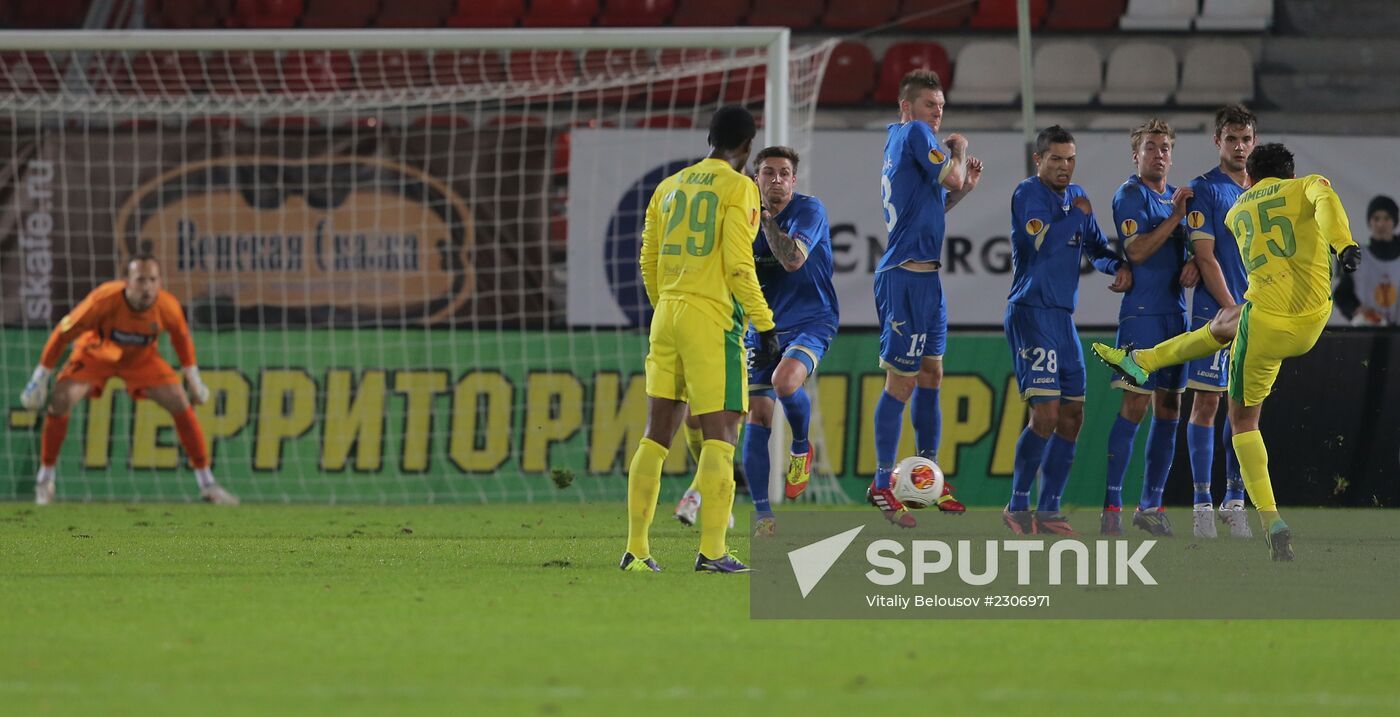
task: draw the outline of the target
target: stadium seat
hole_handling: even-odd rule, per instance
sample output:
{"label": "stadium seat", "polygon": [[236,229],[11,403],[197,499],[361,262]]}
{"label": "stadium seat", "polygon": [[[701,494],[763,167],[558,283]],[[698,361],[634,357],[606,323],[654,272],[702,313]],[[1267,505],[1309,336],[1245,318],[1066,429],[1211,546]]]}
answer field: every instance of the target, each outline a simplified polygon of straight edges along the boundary
{"label": "stadium seat", "polygon": [[432,84],[432,75],[427,55],[423,52],[398,50],[364,51],[358,57],[360,86],[372,90],[428,86]]}
{"label": "stadium seat", "polygon": [[572,50],[514,50],[509,53],[507,68],[507,79],[513,83],[529,83],[555,85],[560,85],[570,82],[577,74],[577,63]]}
{"label": "stadium seat", "polygon": [[[445,19],[459,6],[452,0],[417,0],[413,2],[385,0],[379,13],[373,21],[374,26],[380,28],[437,28],[443,26]],[[505,27],[514,26],[523,10],[523,0],[480,0],[469,4],[479,12],[480,24],[467,26],[500,26]],[[478,15],[467,18],[468,23]]]}
{"label": "stadium seat", "polygon": [[598,20],[599,26],[626,27],[657,27],[666,25],[675,10],[676,0],[609,0]]}
{"label": "stadium seat", "polygon": [[1177,87],[1177,58],[1168,46],[1152,43],[1133,42],[1120,45],[1113,50],[1108,59],[1104,88],[1100,95],[1100,103],[1107,105],[1158,105],[1166,103]]}
{"label": "stadium seat", "polygon": [[349,119],[342,123],[341,129],[352,132],[372,134],[386,130],[390,127],[381,117],[373,115],[368,115]]}
{"label": "stadium seat", "polygon": [[[761,101],[766,91],[766,63],[732,70],[726,73],[720,101],[725,104],[749,104]],[[742,49],[735,52],[735,56],[751,56],[761,54],[755,49]]]}
{"label": "stadium seat", "polygon": [[949,29],[963,27],[976,10],[975,4],[966,0],[903,0],[897,16],[899,18],[924,13],[928,14],[900,25],[898,29]]}
{"label": "stadium seat", "polygon": [[[974,15],[969,20],[969,27],[980,29],[1015,29],[1018,25],[1017,0],[981,0]],[[1029,4],[1030,27],[1038,28],[1048,9],[1048,0],[1032,0]]]}
{"label": "stadium seat", "polygon": [[933,70],[939,77],[945,90],[952,85],[952,72],[946,50],[939,44],[931,42],[903,42],[894,44],[887,49],[881,61],[880,80],[875,92],[875,101],[885,103],[897,101],[900,81],[910,70],[922,68]]}
{"label": "stadium seat", "polygon": [[1036,101],[1051,104],[1090,104],[1103,86],[1103,60],[1095,46],[1086,42],[1050,42],[1040,46],[1034,53],[1034,96]]}
{"label": "stadium seat", "polygon": [[861,0],[849,2],[832,2],[821,22],[822,26],[832,29],[854,30],[869,29],[886,23],[895,15],[899,8],[899,0]]}
{"label": "stadium seat", "polygon": [[144,51],[131,56],[127,59],[120,55],[109,55],[104,67],[109,88],[117,92],[132,92],[151,97],[188,94],[207,90],[207,84],[200,58],[196,52],[181,53],[166,51]]}
{"label": "stadium seat", "polygon": [[1220,105],[1251,100],[1254,96],[1254,81],[1253,58],[1249,50],[1242,45],[1231,43],[1214,42],[1188,47],[1182,62],[1181,83],[1176,95],[1176,103],[1186,105]]}
{"label": "stadium seat", "polygon": [[447,26],[464,28],[479,27],[516,27],[525,13],[525,0],[463,0],[456,5],[456,11],[446,19]]}
{"label": "stadium seat", "polygon": [[281,29],[295,27],[303,11],[303,0],[235,0],[231,24],[247,29]]}
{"label": "stadium seat", "polygon": [[196,129],[209,131],[220,130],[248,129],[249,125],[240,118],[231,116],[215,115],[197,115],[190,119],[187,125],[191,129]]}
{"label": "stadium seat", "polygon": [[625,103],[644,92],[640,82],[620,84],[621,79],[639,77],[655,67],[655,56],[648,50],[637,48],[623,49],[595,49],[584,51],[580,58],[579,69],[581,78],[588,84],[620,83],[604,89],[582,93],[581,99],[615,103]]}
{"label": "stadium seat", "polygon": [[956,61],[958,84],[946,94],[949,103],[992,104],[1005,104],[1013,102],[1020,95],[1020,58],[1016,44],[1009,42],[974,42],[967,43],[959,52]]}
{"label": "stadium seat", "polygon": [[1273,0],[1204,0],[1200,16],[1195,21],[1195,29],[1206,31],[1262,31],[1268,29],[1272,24],[1274,8]]}
{"label": "stadium seat", "polygon": [[356,29],[368,27],[380,9],[380,0],[306,0],[305,11],[301,19],[301,26],[305,28],[345,28]]}
{"label": "stadium seat", "polygon": [[829,60],[819,95],[818,105],[855,105],[867,101],[874,87],[875,77],[875,64],[872,53],[866,45],[860,42],[844,41],[835,47]]}
{"label": "stadium seat", "polygon": [[752,0],[678,0],[678,5],[672,23],[676,26],[726,27],[739,25],[750,12]]}
{"label": "stadium seat", "polygon": [[147,3],[147,22],[149,26],[172,29],[213,29],[225,26],[232,11],[233,0],[166,0],[158,5],[152,1]]}
{"label": "stadium seat", "polygon": [[340,91],[353,87],[355,82],[353,60],[347,51],[292,51],[283,58],[282,63],[284,85],[288,91],[296,93],[328,93]]}
{"label": "stadium seat", "polygon": [[695,126],[695,120],[691,115],[669,114],[661,114],[659,115],[652,115],[639,120],[634,125],[639,128],[691,128]]}
{"label": "stadium seat", "polygon": [[458,51],[436,51],[433,57],[433,73],[435,84],[443,85],[454,84],[485,84],[505,81],[505,64],[498,50],[460,50]]}
{"label": "stadium seat", "polygon": [[60,72],[49,55],[41,52],[0,52],[0,90],[12,92],[17,94],[30,93],[41,90],[54,91],[60,83]]}
{"label": "stadium seat", "polygon": [[81,27],[85,19],[88,4],[87,0],[23,0],[14,3],[10,16],[10,22],[14,28],[25,29],[60,29]]}
{"label": "stadium seat", "polygon": [[591,25],[599,10],[599,0],[533,0],[522,20],[522,27],[586,27]]}
{"label": "stadium seat", "polygon": [[412,126],[418,128],[428,127],[439,128],[468,128],[472,126],[472,122],[467,116],[459,114],[431,114],[421,116],[414,120]]}
{"label": "stadium seat", "polygon": [[207,60],[210,83],[210,91],[219,94],[252,95],[281,91],[283,87],[276,56],[268,52],[236,51],[219,52]]}
{"label": "stadium seat", "polygon": [[[711,102],[718,97],[724,77],[724,72],[711,72],[697,77],[693,75],[680,77],[669,81],[656,81],[651,84],[648,100],[651,107],[658,108],[669,106],[692,105],[698,102]],[[720,55],[718,50],[694,49],[665,49],[658,53],[657,64],[659,68],[678,67],[716,60]]]}
{"label": "stadium seat", "polygon": [[1176,31],[1185,31],[1190,29],[1197,12],[1199,0],[1129,0],[1126,12],[1121,19],[1120,28],[1127,30]]}
{"label": "stadium seat", "polygon": [[824,11],[824,0],[781,0],[777,1],[757,2],[749,15],[748,24],[757,27],[775,26],[801,30],[813,27]]}
{"label": "stadium seat", "polygon": [[1107,31],[1117,28],[1126,4],[1126,0],[1056,0],[1045,18],[1044,29],[1051,30],[1070,30]]}
{"label": "stadium seat", "polygon": [[262,122],[262,128],[278,131],[305,131],[321,127],[322,123],[318,119],[311,117],[290,115],[271,117]]}
{"label": "stadium seat", "polygon": [[498,128],[541,127],[547,125],[542,117],[532,114],[503,114],[492,117],[487,123],[487,127]]}

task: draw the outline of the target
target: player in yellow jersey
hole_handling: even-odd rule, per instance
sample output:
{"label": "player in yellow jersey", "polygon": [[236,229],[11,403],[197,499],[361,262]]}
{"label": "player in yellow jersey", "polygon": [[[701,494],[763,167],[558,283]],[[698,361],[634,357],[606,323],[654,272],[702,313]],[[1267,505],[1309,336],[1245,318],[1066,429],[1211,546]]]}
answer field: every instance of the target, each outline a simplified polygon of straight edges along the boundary
{"label": "player in yellow jersey", "polygon": [[1284,359],[1303,355],[1315,345],[1332,311],[1330,249],[1338,254],[1342,270],[1354,273],[1360,262],[1360,249],[1352,239],[1345,211],[1329,180],[1317,174],[1295,179],[1293,155],[1281,143],[1259,145],[1248,157],[1246,167],[1251,184],[1226,215],[1226,223],[1238,244],[1249,277],[1243,304],[1221,310],[1210,324],[1143,350],[1129,351],[1095,343],[1092,350],[1106,363],[1137,383],[1159,368],[1210,356],[1233,341],[1228,389],[1232,441],[1241,469],[1246,489],[1260,516],[1273,560],[1292,561],[1291,531],[1278,513],[1269,476],[1267,452],[1259,430],[1259,415]]}
{"label": "player in yellow jersey", "polygon": [[620,565],[623,570],[660,572],[651,554],[648,532],[656,509],[662,466],[687,404],[699,421],[703,435],[696,476],[702,498],[700,550],[694,567],[697,572],[738,573],[749,569],[726,551],[725,538],[734,496],[733,463],[739,418],[747,409],[747,364],[743,338],[750,321],[762,338],[751,359],[758,366],[772,365],[780,356],[774,321],[757,279],[752,246],[759,225],[760,207],[757,185],[741,172],[749,157],[757,126],[752,115],[742,107],[726,106],[714,113],[709,130],[710,155],[661,182],[648,204],[642,238],[641,275],[654,310],[646,368],[648,415],[645,434],[630,464],[628,476],[629,543]]}

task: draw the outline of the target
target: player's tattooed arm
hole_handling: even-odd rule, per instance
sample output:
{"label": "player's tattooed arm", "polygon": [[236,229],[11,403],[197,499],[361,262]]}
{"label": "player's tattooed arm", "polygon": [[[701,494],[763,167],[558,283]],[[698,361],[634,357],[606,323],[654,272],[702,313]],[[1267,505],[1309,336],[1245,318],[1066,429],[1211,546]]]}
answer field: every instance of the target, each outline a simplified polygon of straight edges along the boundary
{"label": "player's tattooed arm", "polygon": [[800,242],[784,232],[768,210],[764,209],[761,214],[761,225],[768,244],[772,252],[786,271],[791,272],[800,269],[807,259],[805,248]]}

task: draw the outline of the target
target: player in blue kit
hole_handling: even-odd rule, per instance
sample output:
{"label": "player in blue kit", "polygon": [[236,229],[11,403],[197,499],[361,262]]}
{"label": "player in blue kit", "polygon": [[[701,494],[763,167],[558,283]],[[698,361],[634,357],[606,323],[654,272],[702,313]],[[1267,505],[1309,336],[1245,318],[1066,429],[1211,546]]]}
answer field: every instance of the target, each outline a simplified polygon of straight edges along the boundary
{"label": "player in blue kit", "polygon": [[[1187,214],[1190,241],[1200,279],[1193,295],[1190,327],[1192,331],[1211,322],[1220,310],[1242,303],[1248,277],[1237,242],[1225,223],[1226,214],[1247,186],[1246,161],[1256,142],[1257,117],[1242,105],[1230,105],[1216,112],[1214,141],[1219,153],[1219,166],[1193,180],[1189,186],[1194,193]],[[1187,437],[1194,486],[1193,536],[1216,538],[1211,491],[1216,422],[1220,400],[1227,387],[1230,348],[1226,347],[1207,359],[1193,360],[1186,364],[1187,387],[1194,391]],[[1222,437],[1225,444],[1226,490],[1219,515],[1234,537],[1252,537],[1244,506],[1245,490],[1237,457],[1229,444],[1231,433],[1228,420]]]}
{"label": "player in blue kit", "polygon": [[[832,280],[833,267],[829,225],[825,208],[817,197],[795,193],[799,156],[794,149],[777,146],[760,150],[755,163],[755,179],[759,187],[762,206],[760,229],[753,247],[759,283],[774,315],[783,358],[775,365],[749,367],[750,406],[744,440],[744,466],[758,518],[755,535],[771,535],[776,527],[768,496],[770,463],[768,450],[775,400],[781,402],[792,434],[785,484],[785,497],[795,500],[809,484],[815,451],[807,437],[812,406],[803,385],[825,353],[837,331],[839,308]],[[758,346],[758,334],[752,331],[745,341],[751,350]]]}
{"label": "player in blue kit", "polygon": [[[1182,283],[1195,284],[1195,265],[1187,265],[1185,219],[1193,191],[1167,184],[1175,138],[1174,130],[1165,122],[1153,117],[1133,131],[1130,139],[1137,172],[1120,187],[1113,200],[1114,222],[1133,276],[1133,283],[1122,299],[1117,340],[1119,346],[1150,346],[1186,331],[1186,306]],[[1151,402],[1154,418],[1149,432],[1143,489],[1132,524],[1156,536],[1172,536],[1171,526],[1161,506],[1161,499],[1173,458],[1182,395],[1187,378],[1181,366],[1160,370],[1141,388],[1119,377],[1112,384],[1124,391],[1121,410],[1109,435],[1105,507],[1101,520],[1102,535],[1121,535],[1122,486],[1137,430]]]}
{"label": "player in blue kit", "polygon": [[[930,70],[913,70],[901,80],[899,96],[900,122],[889,125],[881,178],[881,197],[888,240],[886,249],[877,266],[874,289],[878,319],[881,325],[880,364],[886,371],[886,385],[875,407],[874,427],[877,467],[866,498],[890,520],[904,527],[914,527],[914,518],[891,491],[891,479],[896,460],[905,404],[912,400],[912,421],[919,455],[935,460],[942,428],[938,402],[947,332],[946,306],[939,276],[946,213],[975,188],[983,169],[980,161],[967,155],[967,140],[958,133],[946,137],[946,150],[937,139],[945,102],[939,77]],[[953,497],[945,481],[945,492],[936,505],[943,511],[961,512],[966,509]]]}
{"label": "player in blue kit", "polygon": [[[1015,534],[1076,534],[1060,509],[1060,499],[1067,482],[1078,436],[1083,423],[1086,376],[1083,351],[1072,316],[1077,303],[1081,256],[1088,255],[1095,269],[1116,277],[1109,289],[1122,293],[1132,286],[1132,273],[1108,244],[1097,223],[1083,188],[1071,182],[1077,157],[1073,135],[1056,125],[1038,133],[1033,158],[1038,172],[1018,184],[1012,196],[1012,244],[1013,280],[1004,325],[1022,398],[1031,406],[1030,421],[1017,442],[1011,499],[1002,516],[1005,523]],[[1035,513],[1029,510],[1029,494],[1038,470],[1042,475],[1042,488]]]}

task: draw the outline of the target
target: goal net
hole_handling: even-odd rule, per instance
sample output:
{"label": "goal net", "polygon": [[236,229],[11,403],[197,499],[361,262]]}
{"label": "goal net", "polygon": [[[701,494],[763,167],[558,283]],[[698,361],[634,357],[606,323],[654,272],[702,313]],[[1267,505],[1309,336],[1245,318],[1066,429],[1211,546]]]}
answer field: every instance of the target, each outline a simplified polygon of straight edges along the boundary
{"label": "goal net", "polygon": [[[639,310],[635,250],[643,206],[662,169],[704,155],[707,117],[721,104],[745,104],[761,116],[761,140],[807,149],[817,94],[831,44],[788,49],[786,30],[735,31],[146,33],[0,33],[0,309],[5,430],[0,445],[0,498],[29,499],[38,459],[41,415],[22,410],[17,399],[53,326],[95,286],[118,277],[134,253],[158,256],[165,286],[184,304],[212,400],[197,408],[220,482],[249,501],[422,502],[613,499],[625,496],[625,469],[644,424],[645,313]],[[116,379],[74,412],[58,468],[58,497],[69,500],[186,500],[198,495],[168,414],[149,401],[132,401]],[[626,183],[604,221],[570,224],[571,187],[622,178]],[[678,441],[667,464],[667,498],[689,482],[684,442]],[[624,320],[592,321],[575,296],[610,296]],[[642,151],[653,164],[633,177],[619,171]],[[567,492],[554,488],[554,471],[574,475]],[[571,159],[577,145],[591,147],[586,167]],[[602,273],[581,271],[573,262],[601,262]]]}

